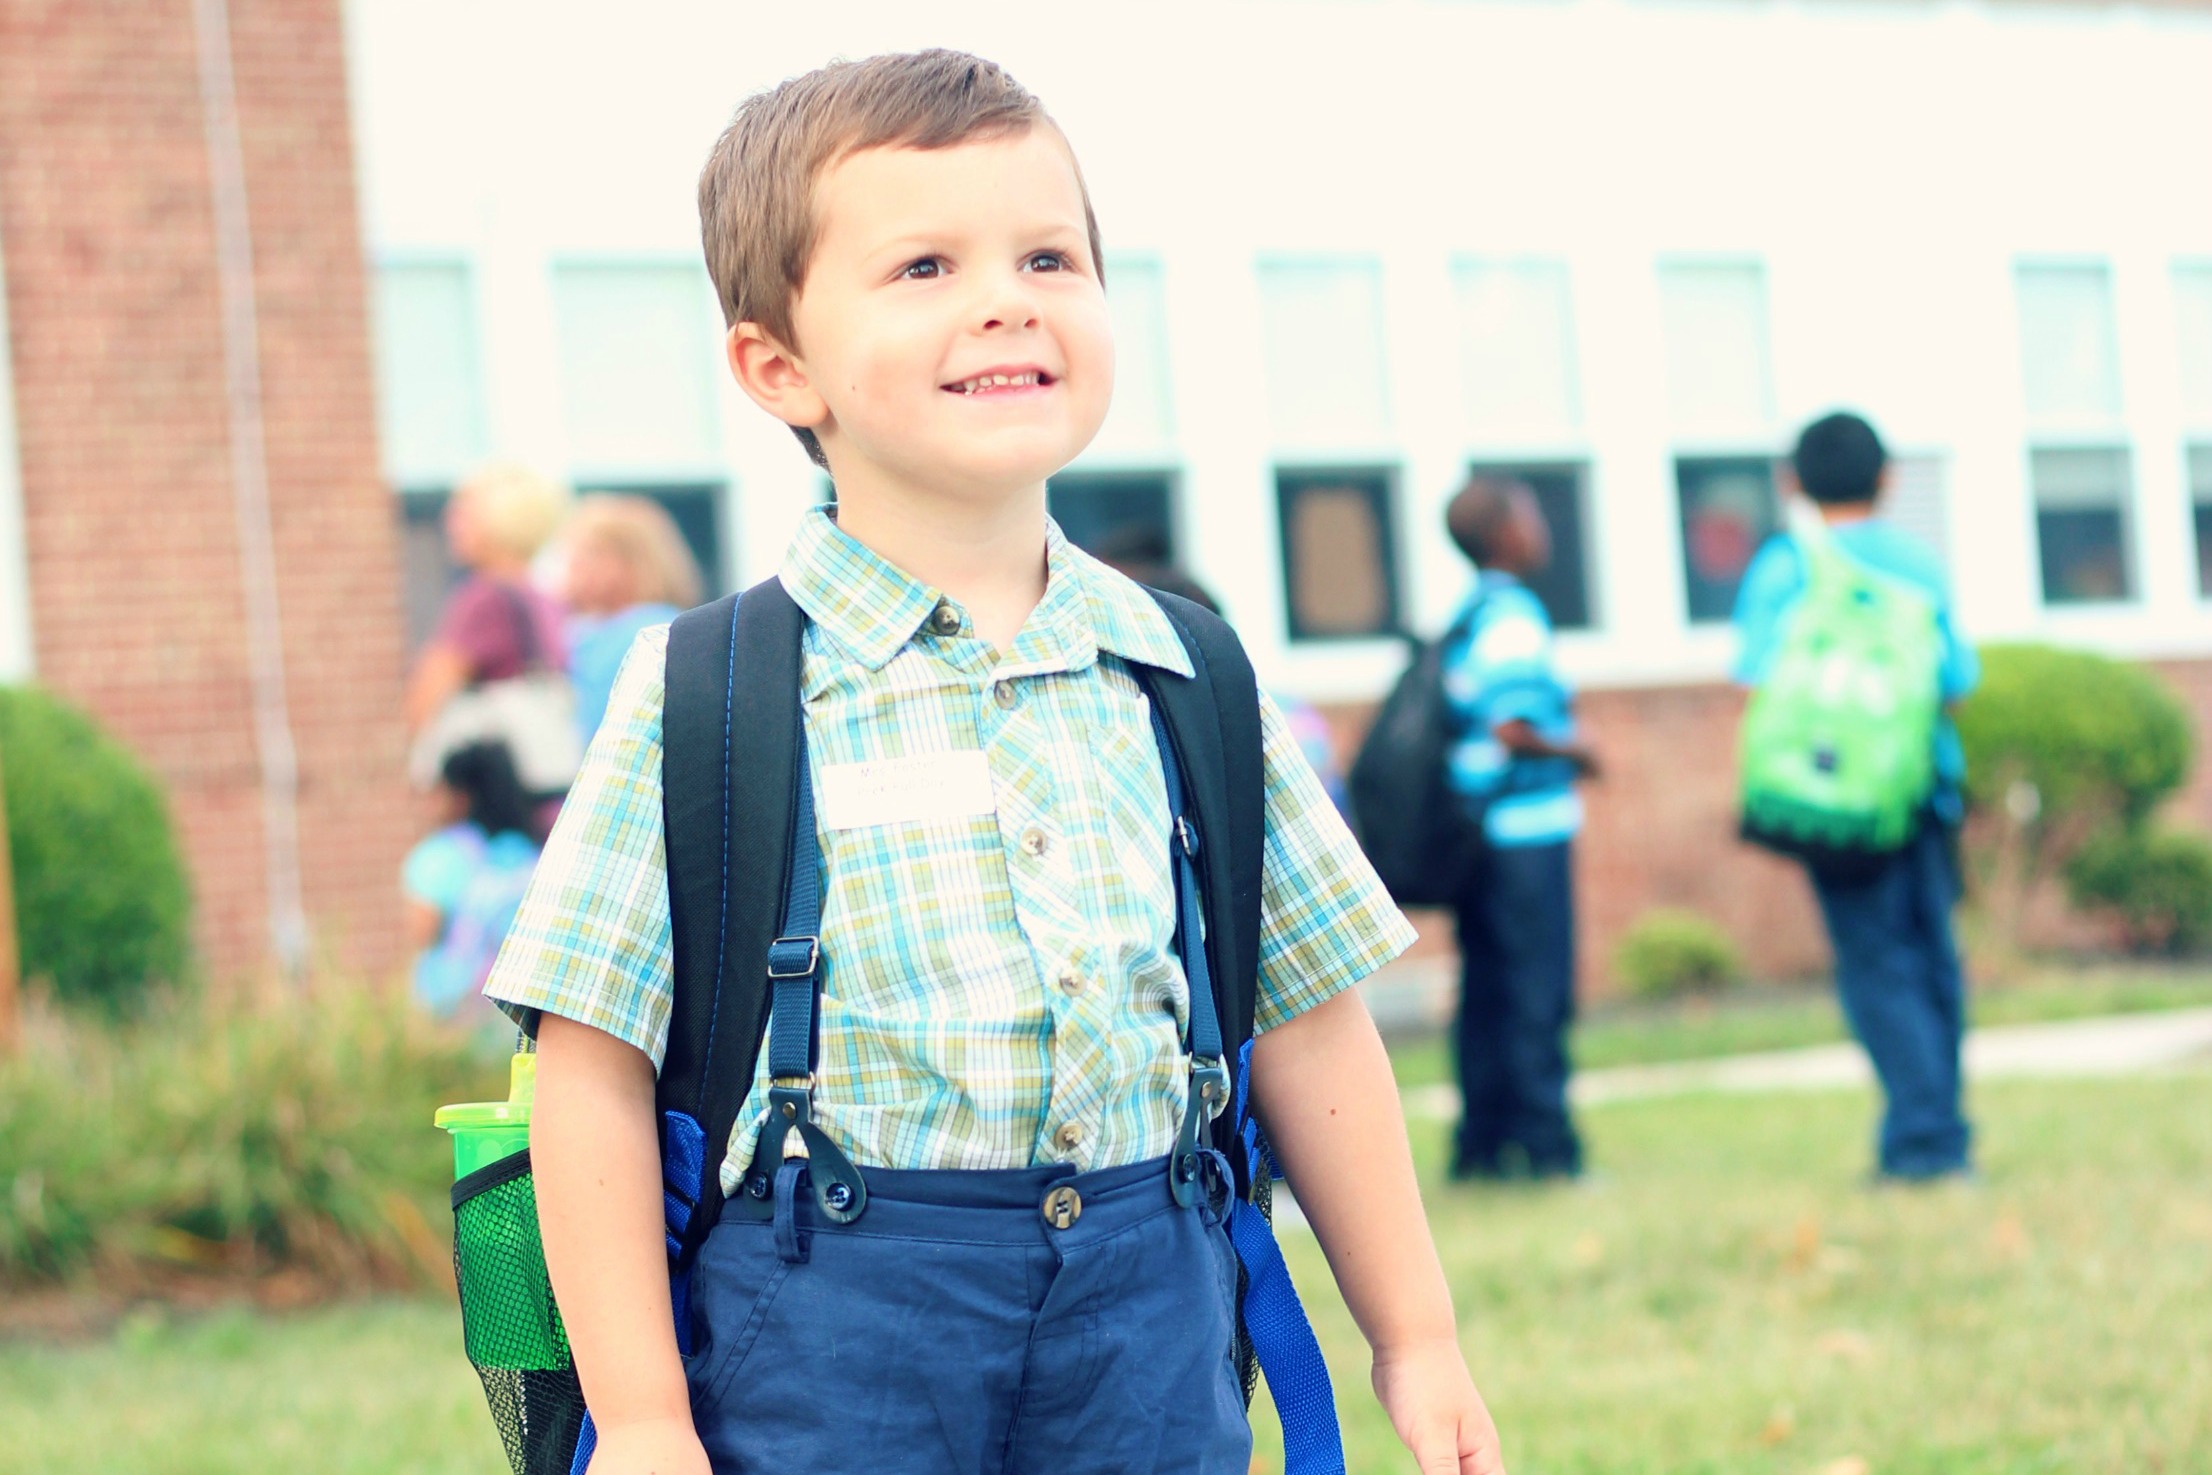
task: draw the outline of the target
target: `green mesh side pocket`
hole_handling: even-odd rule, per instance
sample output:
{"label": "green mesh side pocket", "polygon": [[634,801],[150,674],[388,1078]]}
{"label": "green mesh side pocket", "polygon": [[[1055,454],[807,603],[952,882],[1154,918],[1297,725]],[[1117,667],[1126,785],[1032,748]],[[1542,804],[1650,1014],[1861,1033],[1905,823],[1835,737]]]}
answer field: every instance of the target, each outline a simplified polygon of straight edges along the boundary
{"label": "green mesh side pocket", "polygon": [[454,1184],[455,1268],[467,1355],[480,1375],[514,1475],[569,1475],[586,1411],[570,1350],[545,1267],[529,1155],[526,1149],[468,1175]]}

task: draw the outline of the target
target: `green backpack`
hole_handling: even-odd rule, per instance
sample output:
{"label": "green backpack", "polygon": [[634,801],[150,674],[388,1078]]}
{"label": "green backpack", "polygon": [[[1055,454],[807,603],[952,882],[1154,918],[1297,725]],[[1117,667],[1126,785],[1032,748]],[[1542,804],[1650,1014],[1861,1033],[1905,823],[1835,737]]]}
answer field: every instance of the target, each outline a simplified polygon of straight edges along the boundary
{"label": "green backpack", "polygon": [[1746,839],[1832,870],[1862,868],[1912,840],[1932,789],[1942,641],[1936,603],[1920,588],[1854,561],[1823,534],[1796,538],[1806,571],[1806,588],[1781,619],[1778,650],[1746,710],[1740,745],[1741,832]]}

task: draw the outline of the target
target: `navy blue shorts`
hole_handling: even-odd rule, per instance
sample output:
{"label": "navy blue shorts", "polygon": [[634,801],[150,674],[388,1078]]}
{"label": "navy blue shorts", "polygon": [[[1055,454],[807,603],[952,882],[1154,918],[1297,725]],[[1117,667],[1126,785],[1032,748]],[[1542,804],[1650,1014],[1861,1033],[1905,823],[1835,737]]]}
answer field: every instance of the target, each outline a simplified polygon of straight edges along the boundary
{"label": "navy blue shorts", "polygon": [[1080,1175],[1067,1165],[989,1172],[867,1170],[868,1207],[853,1225],[829,1223],[802,1192],[795,1221],[804,1259],[741,1203],[728,1205],[700,1251],[690,1291],[694,1353],[685,1360],[695,1422],[716,1472],[865,1471],[894,1475],[1144,1475],[1246,1475],[1252,1441],[1234,1354],[1236,1258],[1215,1207],[1178,1207],[1162,1160]]}

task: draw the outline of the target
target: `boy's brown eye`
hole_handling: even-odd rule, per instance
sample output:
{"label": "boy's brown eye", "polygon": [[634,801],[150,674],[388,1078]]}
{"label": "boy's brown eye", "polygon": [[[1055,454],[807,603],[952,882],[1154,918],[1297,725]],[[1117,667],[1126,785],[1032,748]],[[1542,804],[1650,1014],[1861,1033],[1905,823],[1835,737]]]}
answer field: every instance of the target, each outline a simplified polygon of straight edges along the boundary
{"label": "boy's brown eye", "polygon": [[908,279],[931,279],[940,275],[941,267],[936,258],[922,258],[910,263],[902,269],[902,276]]}
{"label": "boy's brown eye", "polygon": [[1047,251],[1034,254],[1029,260],[1030,270],[1056,271],[1065,269],[1068,265],[1067,257],[1062,253],[1054,251]]}

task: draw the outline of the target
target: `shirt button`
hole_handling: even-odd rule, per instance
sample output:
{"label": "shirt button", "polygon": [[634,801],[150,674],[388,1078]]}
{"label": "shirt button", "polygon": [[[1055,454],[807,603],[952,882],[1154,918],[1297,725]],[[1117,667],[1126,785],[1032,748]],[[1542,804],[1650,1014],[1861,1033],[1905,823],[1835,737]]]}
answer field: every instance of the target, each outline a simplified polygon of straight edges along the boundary
{"label": "shirt button", "polygon": [[1081,1146],[1085,1138],[1085,1130],[1081,1123],[1072,1121],[1063,1124],[1057,1130],[1054,1137],[1056,1145],[1063,1151],[1072,1152]]}
{"label": "shirt button", "polygon": [[1010,710],[1016,706],[1018,699],[1016,688],[1011,681],[1002,680],[995,683],[993,689],[993,697],[999,708]]}
{"label": "shirt button", "polygon": [[1055,981],[1062,992],[1070,998],[1078,997],[1084,990],[1086,985],[1082,974],[1072,966],[1067,966],[1059,972]]}
{"label": "shirt button", "polygon": [[1024,830],[1019,837],[1019,847],[1032,858],[1041,858],[1049,848],[1049,839],[1040,828],[1032,826]]}
{"label": "shirt button", "polygon": [[958,633],[962,624],[962,617],[960,611],[948,601],[941,600],[936,606],[930,617],[929,623],[934,632],[941,635],[952,635]]}

